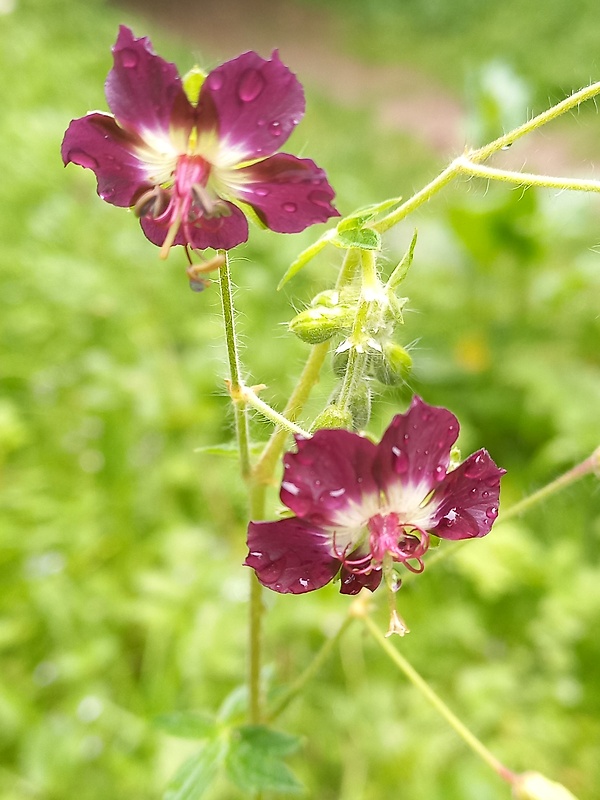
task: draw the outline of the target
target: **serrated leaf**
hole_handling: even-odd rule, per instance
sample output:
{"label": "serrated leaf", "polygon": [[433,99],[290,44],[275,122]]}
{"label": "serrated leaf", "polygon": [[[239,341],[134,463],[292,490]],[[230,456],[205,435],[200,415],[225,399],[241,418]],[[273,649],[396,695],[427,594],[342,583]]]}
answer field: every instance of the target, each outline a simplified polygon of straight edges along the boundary
{"label": "serrated leaf", "polygon": [[381,247],[381,238],[378,232],[369,228],[361,228],[359,229],[351,229],[337,233],[332,239],[332,243],[338,247],[345,249],[350,249],[352,248],[370,250],[379,250]]}
{"label": "serrated leaf", "polygon": [[206,713],[200,712],[175,712],[161,715],[154,719],[154,724],[163,731],[170,735],[182,738],[199,739],[214,738],[217,728],[214,717]]}
{"label": "serrated leaf", "polygon": [[208,743],[195,755],[185,761],[167,787],[163,796],[163,800],[198,800],[209,787],[214,779],[227,751],[227,743],[223,740],[216,740]]}
{"label": "serrated leaf", "polygon": [[237,786],[246,791],[274,791],[286,793],[296,793],[302,790],[302,786],[281,758],[296,749],[299,743],[297,738],[275,731],[264,726],[243,726],[234,731],[225,765],[228,776]]}
{"label": "serrated leaf", "polygon": [[335,233],[335,228],[326,233],[310,246],[300,253],[299,255],[290,266],[280,281],[277,287],[277,292],[325,247]]}

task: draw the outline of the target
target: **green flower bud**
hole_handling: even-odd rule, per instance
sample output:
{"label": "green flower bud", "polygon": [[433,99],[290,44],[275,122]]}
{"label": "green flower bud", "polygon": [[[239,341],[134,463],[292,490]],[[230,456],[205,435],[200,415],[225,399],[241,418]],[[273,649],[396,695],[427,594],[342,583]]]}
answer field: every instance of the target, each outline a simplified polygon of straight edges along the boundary
{"label": "green flower bud", "polygon": [[367,380],[362,380],[355,388],[349,404],[349,408],[352,419],[352,427],[356,430],[361,430],[367,427],[371,413],[371,390]]}
{"label": "green flower bud", "polygon": [[330,308],[338,306],[340,298],[338,290],[324,290],[316,295],[311,302],[311,307],[322,306]]}
{"label": "green flower bud", "polygon": [[513,784],[513,795],[516,800],[578,800],[575,796],[561,784],[549,780],[539,773],[531,772],[527,772],[517,777]]}
{"label": "green flower bud", "polygon": [[289,322],[289,329],[303,341],[312,344],[322,343],[351,326],[353,317],[353,309],[347,306],[335,306],[330,308],[320,305],[316,307],[305,309]]}
{"label": "green flower bud", "polygon": [[352,417],[351,412],[333,404],[324,409],[317,417],[314,421],[311,427],[311,433],[318,429],[329,428],[341,428],[348,429],[352,427]]}
{"label": "green flower bud", "polygon": [[388,342],[383,347],[382,353],[374,353],[371,359],[369,371],[377,380],[384,384],[393,386],[400,385],[405,382],[410,372],[412,365],[412,358],[405,348],[393,342]]}

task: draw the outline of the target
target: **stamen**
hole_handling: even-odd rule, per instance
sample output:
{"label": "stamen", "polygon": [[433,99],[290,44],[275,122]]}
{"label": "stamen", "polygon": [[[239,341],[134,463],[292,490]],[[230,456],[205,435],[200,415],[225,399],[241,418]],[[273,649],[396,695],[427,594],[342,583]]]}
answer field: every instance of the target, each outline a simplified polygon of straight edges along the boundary
{"label": "stamen", "polygon": [[160,254],[160,259],[166,260],[168,256],[171,246],[172,246],[181,224],[181,213],[179,212],[169,228],[165,239],[161,247]]}
{"label": "stamen", "polygon": [[139,218],[148,216],[155,219],[161,216],[167,208],[170,200],[169,193],[160,187],[156,186],[141,195],[133,207],[134,214]]}

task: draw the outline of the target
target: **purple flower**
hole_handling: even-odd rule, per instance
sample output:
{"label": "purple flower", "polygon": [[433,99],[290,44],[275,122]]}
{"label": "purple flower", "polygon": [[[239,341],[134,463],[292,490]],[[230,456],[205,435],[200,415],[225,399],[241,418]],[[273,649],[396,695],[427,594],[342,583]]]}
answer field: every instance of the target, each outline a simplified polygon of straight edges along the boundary
{"label": "purple flower", "polygon": [[309,439],[296,437],[297,451],[286,455],[280,499],[296,515],[276,521],[250,522],[248,534],[249,554],[244,564],[254,569],[261,584],[280,593],[303,593],[323,587],[340,572],[342,594],[357,594],[363,586],[373,591],[378,587],[383,574],[393,570],[393,562],[400,562],[416,573],[424,570],[423,557],[428,548],[430,534],[451,541],[486,536],[497,516],[500,479],[505,471],[497,467],[485,449],[477,452],[449,472],[451,450],[460,429],[455,415],[443,408],[429,406],[416,396],[408,411],[394,418],[378,445],[357,434],[341,429],[319,430]]}
{"label": "purple flower", "polygon": [[62,143],[62,159],[90,169],[96,174],[99,196],[112,205],[134,208],[146,237],[166,254],[171,245],[223,249],[232,248],[248,239],[248,220],[237,204],[249,205],[269,229],[284,233],[299,232],[311,225],[339,215],[331,203],[334,193],[323,171],[311,160],[277,152],[304,114],[305,103],[302,85],[274,52],[269,61],[250,51],[216,68],[203,80],[199,93],[179,77],[176,67],[155,54],[148,38],[135,38],[131,30],[122,25],[113,51],[114,63],[105,83],[106,98],[113,115],[95,111],[71,122]]}

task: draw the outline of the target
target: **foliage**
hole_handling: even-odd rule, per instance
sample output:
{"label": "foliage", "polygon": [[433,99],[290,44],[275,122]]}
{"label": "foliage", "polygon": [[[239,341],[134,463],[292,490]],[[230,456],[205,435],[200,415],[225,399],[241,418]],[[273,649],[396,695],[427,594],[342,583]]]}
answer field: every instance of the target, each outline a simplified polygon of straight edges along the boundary
{"label": "foliage", "polygon": [[[169,777],[199,746],[155,729],[155,716],[192,708],[213,712],[244,677],[246,573],[242,568],[245,512],[237,470],[229,459],[196,450],[230,440],[221,339],[216,290],[195,295],[188,290],[182,255],[160,264],[132,218],[96,200],[89,173],[62,170],[58,147],[67,121],[89,107],[104,107],[101,88],[120,15],[99,1],[29,0],[4,18],[0,33],[1,74],[20,76],[10,84],[0,120],[1,148],[0,325],[4,344],[0,379],[1,571],[0,793],[8,800],[161,798]],[[509,472],[502,501],[508,505],[598,447],[600,372],[598,297],[597,205],[592,198],[462,185],[419,214],[416,260],[402,288],[411,298],[404,328],[415,366],[413,385],[429,402],[444,403],[461,419],[465,453],[484,445]],[[596,678],[600,647],[595,631],[600,607],[600,496],[591,478],[540,509],[504,527],[402,588],[401,609],[412,630],[402,650],[503,760],[517,770],[536,769],[568,785],[583,800],[592,800],[599,782],[600,694]],[[415,800],[501,800],[507,792],[401,681],[391,682],[388,664],[352,629],[305,695],[285,716],[285,729],[304,737],[302,750],[289,761],[313,797],[374,800],[392,795]],[[308,346],[279,332],[292,315],[290,296],[308,302],[316,279],[323,282],[340,250],[327,248],[273,299],[273,289],[295,257],[318,237],[314,231],[287,238],[257,231],[234,265],[236,280],[244,287],[242,328],[253,343],[244,356],[253,378],[274,387],[266,392],[277,405],[294,381],[280,366],[299,364]],[[434,156],[391,132],[375,144],[367,110],[333,108],[316,94],[304,132],[339,191],[342,211],[409,191],[435,173]],[[315,596],[271,598],[268,654],[275,687],[292,681],[345,613],[346,603],[331,586]],[[407,389],[381,388],[372,429],[379,432],[408,397]],[[557,62],[522,56],[527,78],[559,82]],[[408,227],[387,243],[391,270],[414,235]],[[231,784],[217,783],[208,798],[243,797]],[[591,71],[582,54],[589,37],[570,11],[581,41],[580,70]],[[170,44],[166,52],[184,67],[190,55]],[[521,44],[533,55],[537,44],[523,27]],[[236,770],[249,763],[240,743]],[[256,421],[255,438],[265,438],[268,430]],[[255,731],[239,740],[248,747]]]}

